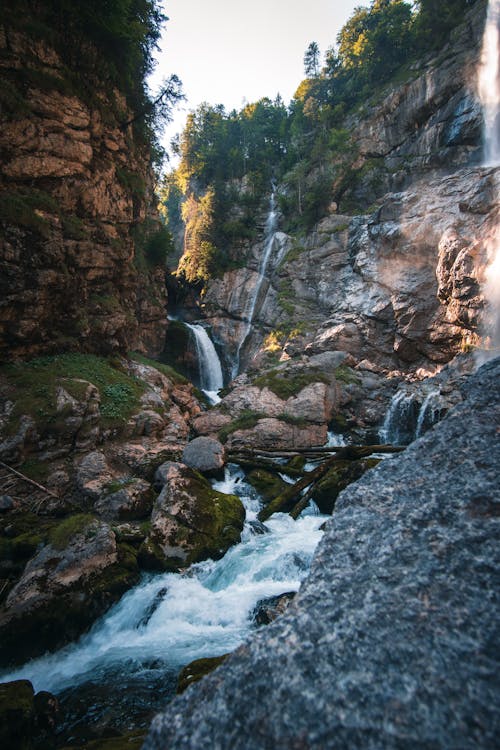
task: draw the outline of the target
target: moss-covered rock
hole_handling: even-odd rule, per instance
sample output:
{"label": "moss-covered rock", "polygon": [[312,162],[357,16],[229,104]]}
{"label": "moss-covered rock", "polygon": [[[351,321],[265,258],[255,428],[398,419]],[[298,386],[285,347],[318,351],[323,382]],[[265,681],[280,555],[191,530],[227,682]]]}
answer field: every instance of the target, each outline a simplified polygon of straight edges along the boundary
{"label": "moss-covered rock", "polygon": [[229,654],[224,654],[219,656],[199,659],[195,660],[184,667],[179,674],[177,685],[177,694],[184,692],[190,685],[198,681],[222,664]]}
{"label": "moss-covered rock", "polygon": [[286,489],[287,484],[278,474],[262,469],[252,469],[247,475],[248,482],[256,489],[264,503],[270,502],[282,492]]}
{"label": "moss-covered rock", "polygon": [[379,463],[379,459],[370,458],[370,459],[351,461],[341,461],[324,476],[316,485],[314,489],[313,498],[322,513],[331,514],[333,510],[337,497],[341,491],[353,482],[358,480],[362,476],[366,470],[375,466]]}
{"label": "moss-covered rock", "polygon": [[35,728],[35,717],[34,692],[32,684],[27,680],[19,680],[12,682],[0,684],[0,745],[5,748],[24,750],[29,750],[33,747],[32,739]]}
{"label": "moss-covered rock", "polygon": [[6,663],[21,662],[46,650],[58,647],[77,637],[129,588],[138,581],[137,550],[125,543],[118,544],[114,533],[109,525],[88,515],[78,514],[59,523],[46,533],[49,540],[27,564],[19,580],[9,593],[0,610],[0,658]]}
{"label": "moss-covered rock", "polygon": [[180,463],[171,463],[168,472],[167,481],[155,504],[151,520],[151,530],[147,542],[142,549],[142,559],[147,550],[152,550],[155,558],[158,547],[162,552],[167,569],[176,570],[207,558],[219,559],[228,548],[239,541],[245,517],[244,507],[237,496],[216,492],[202,475]]}

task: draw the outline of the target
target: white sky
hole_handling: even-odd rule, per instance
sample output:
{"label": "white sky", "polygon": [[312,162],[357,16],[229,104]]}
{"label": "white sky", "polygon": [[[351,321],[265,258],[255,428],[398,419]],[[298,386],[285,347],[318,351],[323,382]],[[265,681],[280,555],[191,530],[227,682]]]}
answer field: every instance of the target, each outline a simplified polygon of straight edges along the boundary
{"label": "white sky", "polygon": [[238,110],[247,102],[253,102],[265,96],[274,99],[278,91],[287,105],[304,76],[303,63],[304,52],[311,41],[317,42],[323,55],[328,47],[334,44],[338,32],[357,5],[368,5],[368,0],[163,0],[164,11],[169,18],[161,42],[162,51],[158,56],[158,64],[151,83],[153,89],[158,88],[162,79],[175,72],[182,81],[187,100],[175,115],[175,120],[165,133],[164,143],[168,144],[173,135],[182,129],[188,112],[204,101],[213,105],[222,103],[228,112],[234,108]]}

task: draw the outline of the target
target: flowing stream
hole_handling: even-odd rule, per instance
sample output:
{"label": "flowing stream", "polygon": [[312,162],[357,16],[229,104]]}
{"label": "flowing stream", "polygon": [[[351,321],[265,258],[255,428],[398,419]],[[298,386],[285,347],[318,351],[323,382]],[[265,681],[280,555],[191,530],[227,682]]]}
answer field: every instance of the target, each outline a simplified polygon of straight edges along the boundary
{"label": "flowing stream", "polygon": [[232,372],[233,379],[239,372],[241,351],[250,333],[252,326],[258,301],[261,295],[261,291],[266,279],[266,275],[270,259],[277,241],[276,237],[277,227],[277,218],[275,188],[273,184],[268,215],[266,221],[264,239],[264,250],[261,259],[258,271],[259,276],[254,288],[253,293],[249,299],[243,312],[242,317],[246,325],[236,351]]}
{"label": "flowing stream", "polygon": [[190,330],[193,336],[195,344],[199,373],[200,387],[205,393],[212,403],[219,403],[218,391],[224,386],[221,363],[215,347],[206,330],[202,325],[185,323],[186,327]]}
{"label": "flowing stream", "polygon": [[276,513],[262,528],[255,524],[260,503],[255,491],[245,482],[243,473],[237,466],[230,466],[223,481],[213,483],[216,490],[239,495],[246,508],[246,520],[241,542],[230,549],[222,559],[195,564],[187,572],[149,575],[136,587],[131,590],[78,641],[55,653],[38,658],[11,672],[0,677],[1,681],[26,678],[32,681],[36,691],[47,690],[60,695],[74,711],[74,700],[85,705],[85,721],[101,721],[106,714],[115,711],[117,724],[129,721],[131,726],[147,726],[153,712],[162,707],[175,688],[176,675],[181,667],[194,659],[227,653],[236,648],[254,627],[252,613],[259,599],[297,590],[307,571],[322,533],[320,529],[326,517],[318,514],[314,505],[295,521],[286,514]]}

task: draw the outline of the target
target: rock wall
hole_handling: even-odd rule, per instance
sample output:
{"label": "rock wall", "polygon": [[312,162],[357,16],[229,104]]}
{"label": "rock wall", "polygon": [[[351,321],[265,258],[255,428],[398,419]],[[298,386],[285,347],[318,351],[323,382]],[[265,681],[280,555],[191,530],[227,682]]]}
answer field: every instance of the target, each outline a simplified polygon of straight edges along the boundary
{"label": "rock wall", "polygon": [[149,149],[137,139],[132,127],[122,125],[133,117],[119,91],[106,89],[98,79],[78,77],[48,43],[5,25],[0,25],[0,73],[2,80],[0,127],[0,153],[2,164],[0,183],[0,350],[2,356],[22,358],[69,349],[105,353],[138,349],[154,354],[162,349],[165,326],[165,291],[163,270],[148,260],[148,239],[160,226],[153,204]]}
{"label": "rock wall", "polygon": [[213,747],[251,750],[265,748],[392,748],[495,748],[500,726],[494,698],[498,691],[498,654],[493,647],[498,633],[498,603],[493,593],[498,586],[498,522],[500,445],[496,434],[500,412],[500,362],[498,358],[480,369],[466,386],[464,402],[451,411],[447,418],[396,458],[387,459],[342,493],[314,560],[310,574],[284,615],[244,644],[213,673],[175,699],[154,722],[144,750]]}
{"label": "rock wall", "polygon": [[[499,169],[484,169],[477,166],[481,157],[482,114],[476,94],[476,72],[484,22],[484,4],[478,4],[437,59],[425,61],[409,81],[391,90],[376,106],[372,103],[346,121],[354,147],[353,178],[347,192],[353,210],[343,216],[334,202],[326,215],[306,237],[281,237],[265,286],[267,293],[257,306],[254,328],[241,353],[244,367],[261,347],[265,335],[277,330],[286,333],[284,347],[286,356],[343,349],[360,361],[366,357],[383,368],[415,369],[448,362],[458,351],[480,342],[483,304],[481,286],[487,261],[487,242],[498,222]],[[244,310],[258,280],[252,260],[247,268],[233,271],[211,283],[203,301],[215,335],[233,358],[245,331]],[[260,243],[253,248],[253,255],[259,257]]]}

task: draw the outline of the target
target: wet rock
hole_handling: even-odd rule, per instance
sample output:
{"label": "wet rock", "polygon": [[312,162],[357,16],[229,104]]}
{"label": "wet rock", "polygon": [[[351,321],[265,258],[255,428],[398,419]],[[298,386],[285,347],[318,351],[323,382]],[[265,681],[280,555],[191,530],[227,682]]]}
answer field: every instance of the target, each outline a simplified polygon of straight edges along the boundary
{"label": "wet rock", "polygon": [[348,485],[357,480],[369,469],[374,467],[379,463],[379,459],[367,459],[365,460],[349,461],[341,462],[329,471],[315,486],[312,498],[317,505],[321,513],[330,514],[333,512],[336,500],[341,491],[345,489]]}
{"label": "wet rock", "polygon": [[239,541],[245,517],[245,511],[238,497],[234,495],[228,495],[215,491],[203,476],[183,464],[172,462],[165,473],[166,482],[154,505],[151,521],[151,530],[142,550],[143,554],[155,560],[162,556],[164,568],[174,570],[185,567],[192,563],[208,558],[216,559],[221,557],[229,547]]}
{"label": "wet rock", "polygon": [[265,534],[270,533],[269,528],[259,520],[253,520],[249,522],[250,529],[253,535],[261,535]]}
{"label": "wet rock", "polygon": [[297,592],[287,592],[282,594],[264,599],[258,601],[253,611],[251,618],[256,626],[268,625],[285,612],[288,607],[295,597]]}
{"label": "wet rock", "polygon": [[5,495],[0,495],[0,514],[6,513],[14,509],[16,505],[12,497],[4,494]]}
{"label": "wet rock", "polygon": [[189,442],[185,448],[182,455],[182,461],[188,466],[208,476],[218,475],[223,468],[225,463],[225,448],[219,441],[209,437],[200,436]]}
{"label": "wet rock", "polygon": [[50,533],[51,543],[44,545],[27,564],[19,581],[10,592],[0,611],[1,656],[4,662],[25,661],[31,656],[41,653],[48,648],[55,648],[75,638],[130,587],[137,581],[138,571],[134,551],[126,545],[118,545],[115,535],[108,524],[86,515],[77,515],[61,521]]}
{"label": "wet rock", "polygon": [[[144,750],[198,748],[207,744],[232,750],[293,747],[324,748],[370,747],[392,750],[413,747],[454,748],[496,748],[500,721],[493,697],[498,691],[498,654],[495,647],[500,613],[494,593],[498,588],[499,475],[500,365],[499,357],[479,370],[465,388],[465,399],[436,426],[398,456],[386,460],[340,494],[309,573],[291,609],[230,656],[217,672],[174,700],[154,722]],[[274,695],[274,701],[262,701],[262,695]]]}

